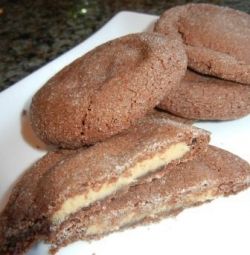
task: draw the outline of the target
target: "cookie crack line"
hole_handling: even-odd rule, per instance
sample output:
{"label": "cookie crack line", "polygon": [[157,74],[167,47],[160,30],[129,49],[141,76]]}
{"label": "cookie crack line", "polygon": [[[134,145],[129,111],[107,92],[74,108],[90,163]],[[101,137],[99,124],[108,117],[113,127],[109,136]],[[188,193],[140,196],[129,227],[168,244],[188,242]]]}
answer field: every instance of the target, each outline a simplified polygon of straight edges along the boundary
{"label": "cookie crack line", "polygon": [[85,113],[81,121],[82,127],[81,132],[80,130],[80,134],[83,138],[84,140],[85,138],[86,133],[86,129],[87,123],[86,122],[88,115],[91,110],[92,103],[92,99],[94,95],[93,93],[90,98],[90,101],[87,107],[87,111]]}

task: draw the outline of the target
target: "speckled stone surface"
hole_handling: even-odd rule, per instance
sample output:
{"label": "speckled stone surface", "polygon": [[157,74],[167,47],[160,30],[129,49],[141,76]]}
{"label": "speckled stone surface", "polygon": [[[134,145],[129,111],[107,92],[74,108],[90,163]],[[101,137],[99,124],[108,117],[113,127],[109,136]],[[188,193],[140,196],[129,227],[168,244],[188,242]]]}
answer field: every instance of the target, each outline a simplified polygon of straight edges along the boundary
{"label": "speckled stone surface", "polygon": [[10,86],[19,80],[81,42],[97,30],[115,14],[120,11],[127,10],[159,15],[166,9],[179,4],[184,4],[190,2],[207,2],[227,6],[250,13],[250,0],[211,0],[207,1],[173,0],[105,0],[75,0],[69,1],[63,0],[59,1],[51,0],[39,0],[35,1],[27,0],[0,0],[0,91]]}

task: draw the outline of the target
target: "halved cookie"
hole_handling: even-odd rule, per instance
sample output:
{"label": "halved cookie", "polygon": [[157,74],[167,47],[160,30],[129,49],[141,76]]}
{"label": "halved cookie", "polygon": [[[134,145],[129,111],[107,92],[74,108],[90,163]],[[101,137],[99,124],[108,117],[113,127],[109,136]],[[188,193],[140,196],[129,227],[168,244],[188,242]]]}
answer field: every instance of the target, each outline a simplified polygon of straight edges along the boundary
{"label": "halved cookie", "polygon": [[142,120],[134,127],[121,134],[108,139],[89,148],[76,151],[56,152],[50,153],[33,166],[21,179],[14,189],[6,208],[0,219],[0,249],[19,253],[34,241],[41,236],[47,236],[52,229],[62,224],[72,215],[87,208],[93,204],[99,204],[102,199],[110,199],[115,196],[117,192],[126,192],[130,186],[140,183],[149,182],[153,179],[164,174],[161,170],[168,164],[176,165],[181,161],[189,160],[207,148],[209,137],[208,132],[193,127],[161,118],[151,117]]}
{"label": "halved cookie", "polygon": [[85,240],[99,238],[104,235],[122,228],[136,225],[142,223],[152,222],[180,212],[186,208],[200,204],[215,199],[220,196],[225,196],[236,193],[250,186],[250,167],[249,163],[230,153],[221,149],[209,145],[207,152],[203,153],[196,159],[177,165],[168,165],[163,176],[154,178],[151,182],[133,186],[125,193],[120,193],[110,200],[104,200],[99,203],[92,206],[86,210],[82,210],[72,216],[57,228],[55,228],[48,239],[54,249],[57,249],[73,241],[84,239]]}

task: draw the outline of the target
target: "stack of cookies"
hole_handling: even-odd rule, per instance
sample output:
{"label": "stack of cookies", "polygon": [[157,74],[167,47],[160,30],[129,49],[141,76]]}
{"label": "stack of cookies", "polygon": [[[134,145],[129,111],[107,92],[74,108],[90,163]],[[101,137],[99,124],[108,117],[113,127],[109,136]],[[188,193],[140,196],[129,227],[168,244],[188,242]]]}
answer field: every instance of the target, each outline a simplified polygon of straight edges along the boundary
{"label": "stack of cookies", "polygon": [[206,4],[186,4],[188,5],[178,6],[168,10],[161,15],[154,28],[154,31],[168,36],[168,37],[182,42],[185,47],[188,59],[188,67],[190,67],[181,83],[174,87],[169,95],[168,93],[158,107],[172,113],[189,119],[206,120],[228,120],[240,118],[250,113],[250,16],[246,13],[227,8]]}
{"label": "stack of cookies", "polygon": [[[51,250],[54,251],[76,240],[89,240],[99,238],[108,233],[127,227],[159,220],[164,217],[174,215],[184,209],[219,197],[236,193],[250,186],[250,164],[227,151],[209,145],[209,132],[190,126],[193,119],[221,120],[234,119],[250,113],[250,17],[246,14],[233,10],[204,4],[190,4],[169,9],[160,18],[156,24],[154,33],[142,33],[128,35],[103,44],[76,60],[53,77],[34,95],[30,111],[31,124],[36,134],[46,143],[55,147],[54,151],[49,152],[26,172],[14,187],[8,203],[0,218],[0,254],[22,254],[35,242],[42,240],[51,243]],[[155,107],[164,111],[156,111]],[[236,30],[240,26],[241,31]]]}

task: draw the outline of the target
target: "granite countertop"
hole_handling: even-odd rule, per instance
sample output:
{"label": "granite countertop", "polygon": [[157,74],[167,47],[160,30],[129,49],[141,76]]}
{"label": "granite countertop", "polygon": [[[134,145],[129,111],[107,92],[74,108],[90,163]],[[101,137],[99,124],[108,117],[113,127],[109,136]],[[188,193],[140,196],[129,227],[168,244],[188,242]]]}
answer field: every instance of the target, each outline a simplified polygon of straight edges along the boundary
{"label": "granite countertop", "polygon": [[58,1],[52,0],[38,0],[34,1],[28,0],[0,0],[0,91],[10,86],[19,80],[84,40],[98,29],[116,13],[123,10],[128,10],[160,15],[166,9],[175,5],[190,2],[207,2],[216,4],[229,6],[243,11],[250,12],[250,0],[221,0],[199,1],[177,0],[70,0],[62,0]]}

